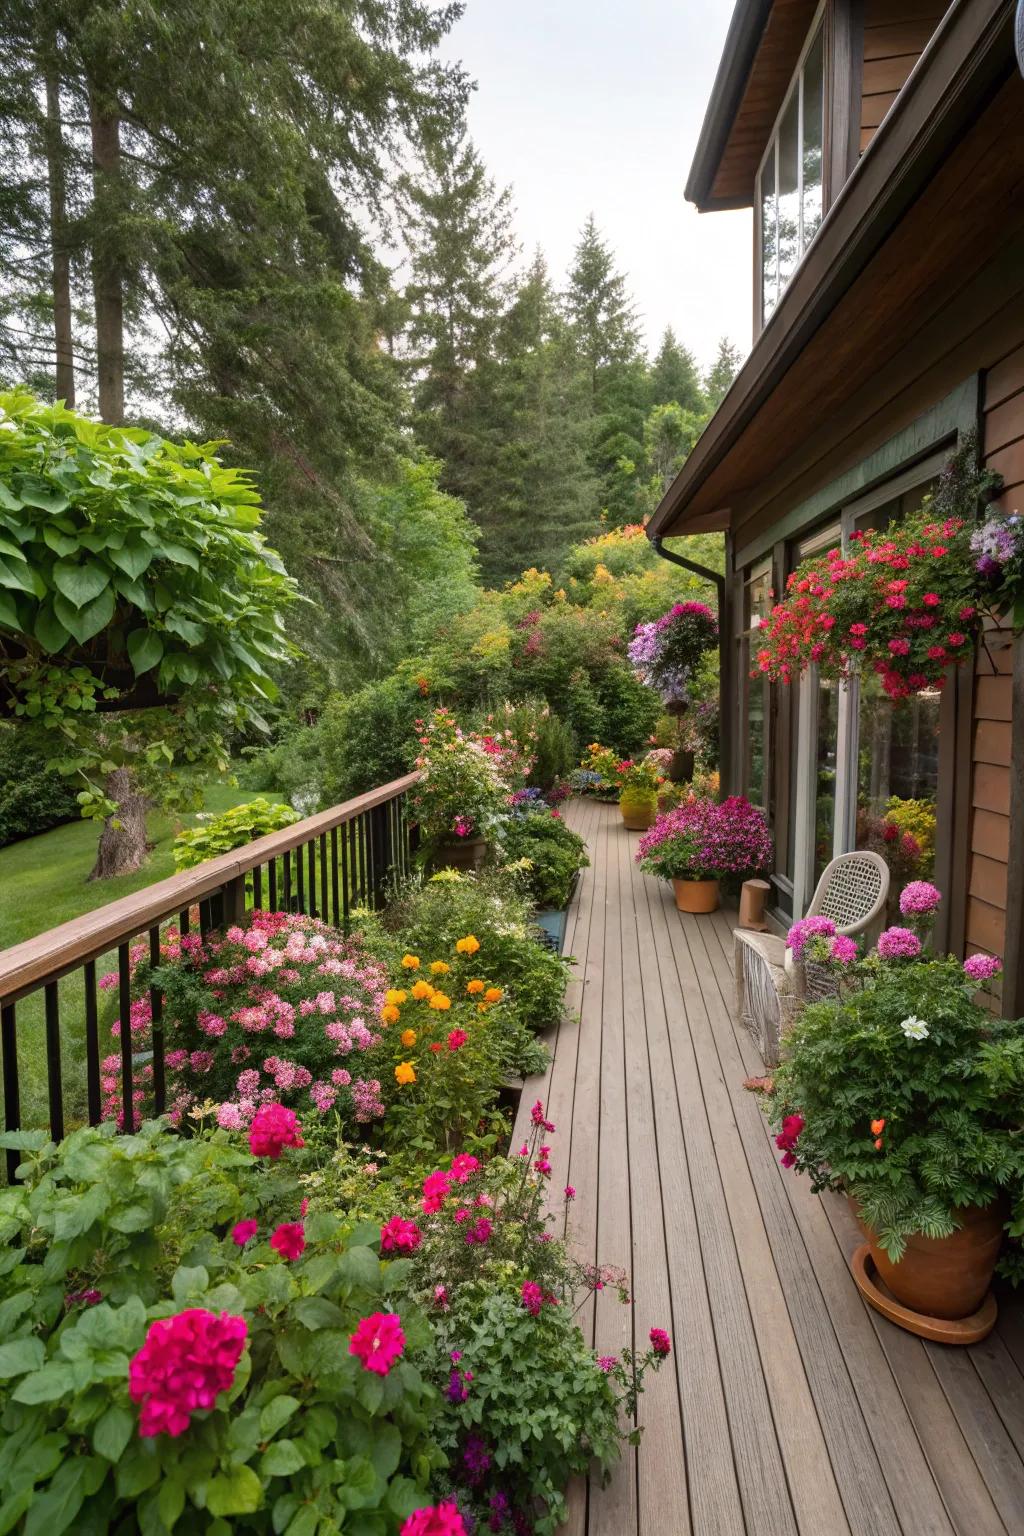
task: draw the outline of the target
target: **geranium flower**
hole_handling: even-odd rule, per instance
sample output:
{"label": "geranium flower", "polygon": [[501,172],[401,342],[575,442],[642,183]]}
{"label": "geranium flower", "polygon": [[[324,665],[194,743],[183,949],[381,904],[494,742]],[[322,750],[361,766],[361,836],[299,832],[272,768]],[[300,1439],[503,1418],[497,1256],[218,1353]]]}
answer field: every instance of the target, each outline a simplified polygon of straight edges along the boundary
{"label": "geranium flower", "polygon": [[941,893],[936,886],[927,881],[916,880],[908,883],[901,892],[899,899],[900,912],[904,915],[930,915],[936,910],[942,900]]}
{"label": "geranium flower", "polygon": [[670,1335],[663,1329],[655,1327],[650,1330],[649,1339],[655,1354],[663,1358],[669,1354],[671,1349]]}
{"label": "geranium flower", "polygon": [[539,1315],[542,1309],[543,1301],[543,1291],[540,1285],[531,1281],[527,1281],[522,1284],[521,1291],[521,1297],[523,1305],[530,1314],[535,1317]]}
{"label": "geranium flower", "polygon": [[452,1180],[452,1174],[443,1170],[436,1170],[424,1178],[422,1188],[423,1192],[422,1209],[427,1214],[432,1214],[441,1210],[444,1199],[450,1191]]}
{"label": "geranium flower", "polygon": [[387,1375],[394,1364],[404,1351],[405,1339],[399,1314],[377,1312],[361,1320],[349,1341],[349,1352],[362,1361],[363,1369],[382,1376]]}
{"label": "geranium flower", "polygon": [[218,1395],[231,1389],[237,1365],[244,1349],[248,1331],[245,1318],[222,1311],[219,1315],[205,1309],[191,1308],[170,1317],[159,1319],[150,1325],[144,1343],[129,1365],[129,1391],[134,1402],[142,1404],[139,1431],[144,1438],[164,1433],[176,1438],[187,1430],[193,1413],[214,1408]]}
{"label": "geranium flower", "polygon": [[396,1215],[381,1227],[381,1249],[386,1252],[397,1251],[403,1253],[412,1253],[419,1247],[422,1240],[422,1234],[414,1221]]}
{"label": "geranium flower", "polygon": [[284,1147],[301,1148],[305,1145],[300,1133],[301,1129],[295,1112],[276,1102],[261,1105],[254,1115],[249,1128],[249,1146],[254,1156],[278,1160]]}
{"label": "geranium flower", "polygon": [[894,926],[887,929],[879,936],[876,947],[879,955],[886,959],[916,959],[921,953],[922,947],[920,939],[910,929]]}
{"label": "geranium flower", "polygon": [[465,1044],[469,1037],[465,1030],[459,1029],[454,1029],[449,1032],[447,1039],[449,1051],[458,1051]]}
{"label": "geranium flower", "polygon": [[254,1219],[246,1219],[236,1223],[231,1232],[232,1241],[238,1246],[243,1247],[257,1234],[259,1223]]}
{"label": "geranium flower", "polygon": [[305,1247],[304,1227],[301,1222],[281,1223],[275,1230],[270,1239],[270,1245],[285,1261],[293,1261],[301,1257]]}
{"label": "geranium flower", "polygon": [[460,1185],[466,1183],[473,1173],[479,1169],[480,1165],[479,1161],[474,1155],[466,1153],[459,1153],[453,1158],[450,1173],[451,1178]]}
{"label": "geranium flower", "polygon": [[978,983],[983,983],[991,980],[1000,973],[1002,967],[1001,962],[997,957],[981,954],[975,954],[968,957],[963,963],[963,969],[965,974],[969,979]]}
{"label": "geranium flower", "polygon": [[608,1373],[615,1369],[618,1364],[618,1356],[611,1355],[597,1357],[596,1364],[602,1372]]}

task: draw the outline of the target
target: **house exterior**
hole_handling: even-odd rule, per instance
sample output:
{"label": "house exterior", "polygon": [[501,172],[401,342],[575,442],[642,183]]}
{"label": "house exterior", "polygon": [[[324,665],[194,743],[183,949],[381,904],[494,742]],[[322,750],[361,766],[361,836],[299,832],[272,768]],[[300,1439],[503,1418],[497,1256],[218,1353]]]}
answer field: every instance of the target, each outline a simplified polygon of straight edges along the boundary
{"label": "house exterior", "polygon": [[754,344],[747,362],[652,519],[648,532],[656,540],[712,529],[726,533],[722,699],[723,786],[764,806],[776,836],[773,909],[782,922],[802,913],[827,860],[872,838],[895,795],[903,817],[934,813],[934,878],[947,894],[940,941],[960,955],[981,951],[1004,956],[1003,1010],[1024,1012],[1024,658],[1008,624],[991,627],[972,664],[954,671],[945,689],[892,704],[868,681],[841,686],[810,675],[787,687],[750,677],[751,640],[796,563],[915,508],[964,434],[975,429],[985,462],[1004,477],[1003,505],[1024,510],[1024,85],[1014,52],[1016,0],[738,0],[685,194],[701,210],[752,207]]}

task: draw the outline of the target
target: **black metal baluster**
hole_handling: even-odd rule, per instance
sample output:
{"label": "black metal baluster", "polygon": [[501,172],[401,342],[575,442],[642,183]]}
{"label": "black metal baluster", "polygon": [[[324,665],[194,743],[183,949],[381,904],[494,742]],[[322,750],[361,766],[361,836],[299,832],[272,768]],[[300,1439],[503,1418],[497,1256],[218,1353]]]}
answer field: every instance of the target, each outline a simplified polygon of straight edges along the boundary
{"label": "black metal baluster", "polygon": [[[123,942],[118,947],[120,1043],[122,1082],[123,1131],[131,1135],[135,1127],[133,1096],[134,1091],[131,1031],[131,965],[129,943]],[[199,913],[202,919],[202,905]]]}
{"label": "black metal baluster", "polygon": [[258,865],[252,870],[253,890],[253,910],[262,910],[263,900],[262,866]]}
{"label": "black metal baluster", "polygon": [[342,905],[342,930],[347,934],[349,930],[350,910],[350,879],[351,823],[345,823],[341,829],[341,867]]}
{"label": "black metal baluster", "polygon": [[190,930],[190,910],[187,908],[179,913],[179,931],[182,936],[186,936]]}
{"label": "black metal baluster", "polygon": [[283,855],[283,910],[291,912],[291,856],[290,851],[286,851]]}
{"label": "black metal baluster", "polygon": [[278,895],[277,862],[276,858],[272,858],[268,863],[269,902],[270,910],[276,912],[278,908]]}
{"label": "black metal baluster", "polygon": [[295,849],[296,874],[297,878],[297,904],[299,912],[305,912],[305,883],[303,849],[301,845]]}
{"label": "black metal baluster", "polygon": [[336,927],[340,925],[339,857],[338,828],[333,826],[330,833],[331,843],[331,893],[333,922]]}
{"label": "black metal baluster", "polygon": [[[2,1062],[4,1105],[4,1127],[7,1132],[21,1129],[19,1084],[16,1037],[16,1011],[14,1002],[0,1005],[0,1045],[2,1049]],[[6,1155],[7,1179],[9,1184],[14,1184],[16,1170],[21,1160],[20,1154],[14,1150],[7,1150]]]}
{"label": "black metal baluster", "polygon": [[360,905],[367,908],[370,904],[370,829],[366,812],[361,812],[359,819],[359,833],[361,845],[361,872]]}
{"label": "black metal baluster", "polygon": [[100,1066],[96,961],[87,961],[83,968],[85,1017],[88,1119],[91,1126],[100,1123],[102,1109],[100,1078]]}
{"label": "black metal baluster", "polygon": [[317,906],[316,842],[316,839],[310,839],[306,846],[307,852],[307,878],[308,900],[308,912],[311,917],[316,917],[320,915]]}
{"label": "black metal baluster", "polygon": [[62,1140],[64,1133],[58,983],[54,980],[44,987],[47,1073],[50,1125],[51,1137],[56,1141]]}
{"label": "black metal baluster", "polygon": [[329,921],[328,890],[327,833],[321,833],[319,840],[320,882],[320,910],[319,914],[325,922]]}
{"label": "black metal baluster", "polygon": [[[150,986],[150,998],[152,1025],[151,1029],[153,1058],[152,1063],[154,1099],[154,1113],[158,1116],[164,1113],[166,1105],[165,1046],[162,1018],[163,1001],[162,992],[159,987]],[[149,929],[150,964],[156,968],[160,962],[160,930],[158,925]]]}

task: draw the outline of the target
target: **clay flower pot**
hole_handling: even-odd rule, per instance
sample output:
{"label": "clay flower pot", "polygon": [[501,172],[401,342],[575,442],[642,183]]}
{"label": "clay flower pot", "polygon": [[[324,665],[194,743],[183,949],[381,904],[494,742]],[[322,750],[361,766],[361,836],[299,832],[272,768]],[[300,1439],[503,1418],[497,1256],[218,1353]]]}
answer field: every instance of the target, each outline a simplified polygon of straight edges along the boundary
{"label": "clay flower pot", "polygon": [[478,871],[482,866],[487,848],[487,841],[481,837],[459,839],[438,844],[431,852],[427,861],[429,870],[435,873],[445,868],[453,868],[464,871]]}
{"label": "clay flower pot", "polygon": [[672,879],[676,908],[682,912],[702,914],[714,912],[719,907],[719,889],[717,880],[696,880]]}
{"label": "clay flower pot", "polygon": [[656,792],[634,794],[624,791],[620,797],[619,804],[624,826],[627,830],[640,831],[649,830],[653,825],[659,809]]}
{"label": "clay flower pot", "polygon": [[968,1207],[956,1212],[963,1225],[948,1238],[931,1239],[919,1234],[910,1237],[904,1257],[894,1264],[860,1216],[856,1203],[851,1200],[851,1206],[870,1248],[871,1258],[881,1281],[902,1305],[929,1318],[964,1319],[977,1312],[988,1292],[1002,1242],[1005,1213],[1001,1201],[984,1208]]}

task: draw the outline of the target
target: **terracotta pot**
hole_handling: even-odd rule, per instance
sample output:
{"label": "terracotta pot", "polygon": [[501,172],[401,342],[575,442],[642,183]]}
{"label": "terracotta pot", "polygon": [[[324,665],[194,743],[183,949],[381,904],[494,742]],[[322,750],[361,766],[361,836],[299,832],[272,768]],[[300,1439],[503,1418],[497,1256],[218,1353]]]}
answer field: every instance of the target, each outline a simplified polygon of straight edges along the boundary
{"label": "terracotta pot", "polygon": [[652,827],[658,812],[657,798],[653,796],[648,800],[633,800],[624,802],[620,800],[620,809],[624,826],[627,830],[638,831],[646,831]]}
{"label": "terracotta pot", "polygon": [[968,1318],[978,1310],[989,1289],[1002,1242],[1006,1214],[1001,1201],[985,1208],[967,1207],[956,1213],[963,1224],[952,1236],[933,1240],[920,1234],[909,1237],[906,1251],[899,1263],[893,1263],[876,1240],[873,1231],[862,1221],[855,1201],[849,1202],[868,1243],[878,1276],[899,1303],[926,1316],[947,1319]]}
{"label": "terracotta pot", "polygon": [[672,883],[674,891],[676,908],[680,911],[690,913],[712,913],[719,907],[719,889],[717,880],[693,880],[673,879]]}
{"label": "terracotta pot", "polygon": [[476,871],[481,868],[487,851],[487,843],[484,838],[476,837],[455,840],[437,845],[431,852],[427,861],[429,869],[435,873],[445,868],[453,868],[466,871]]}

